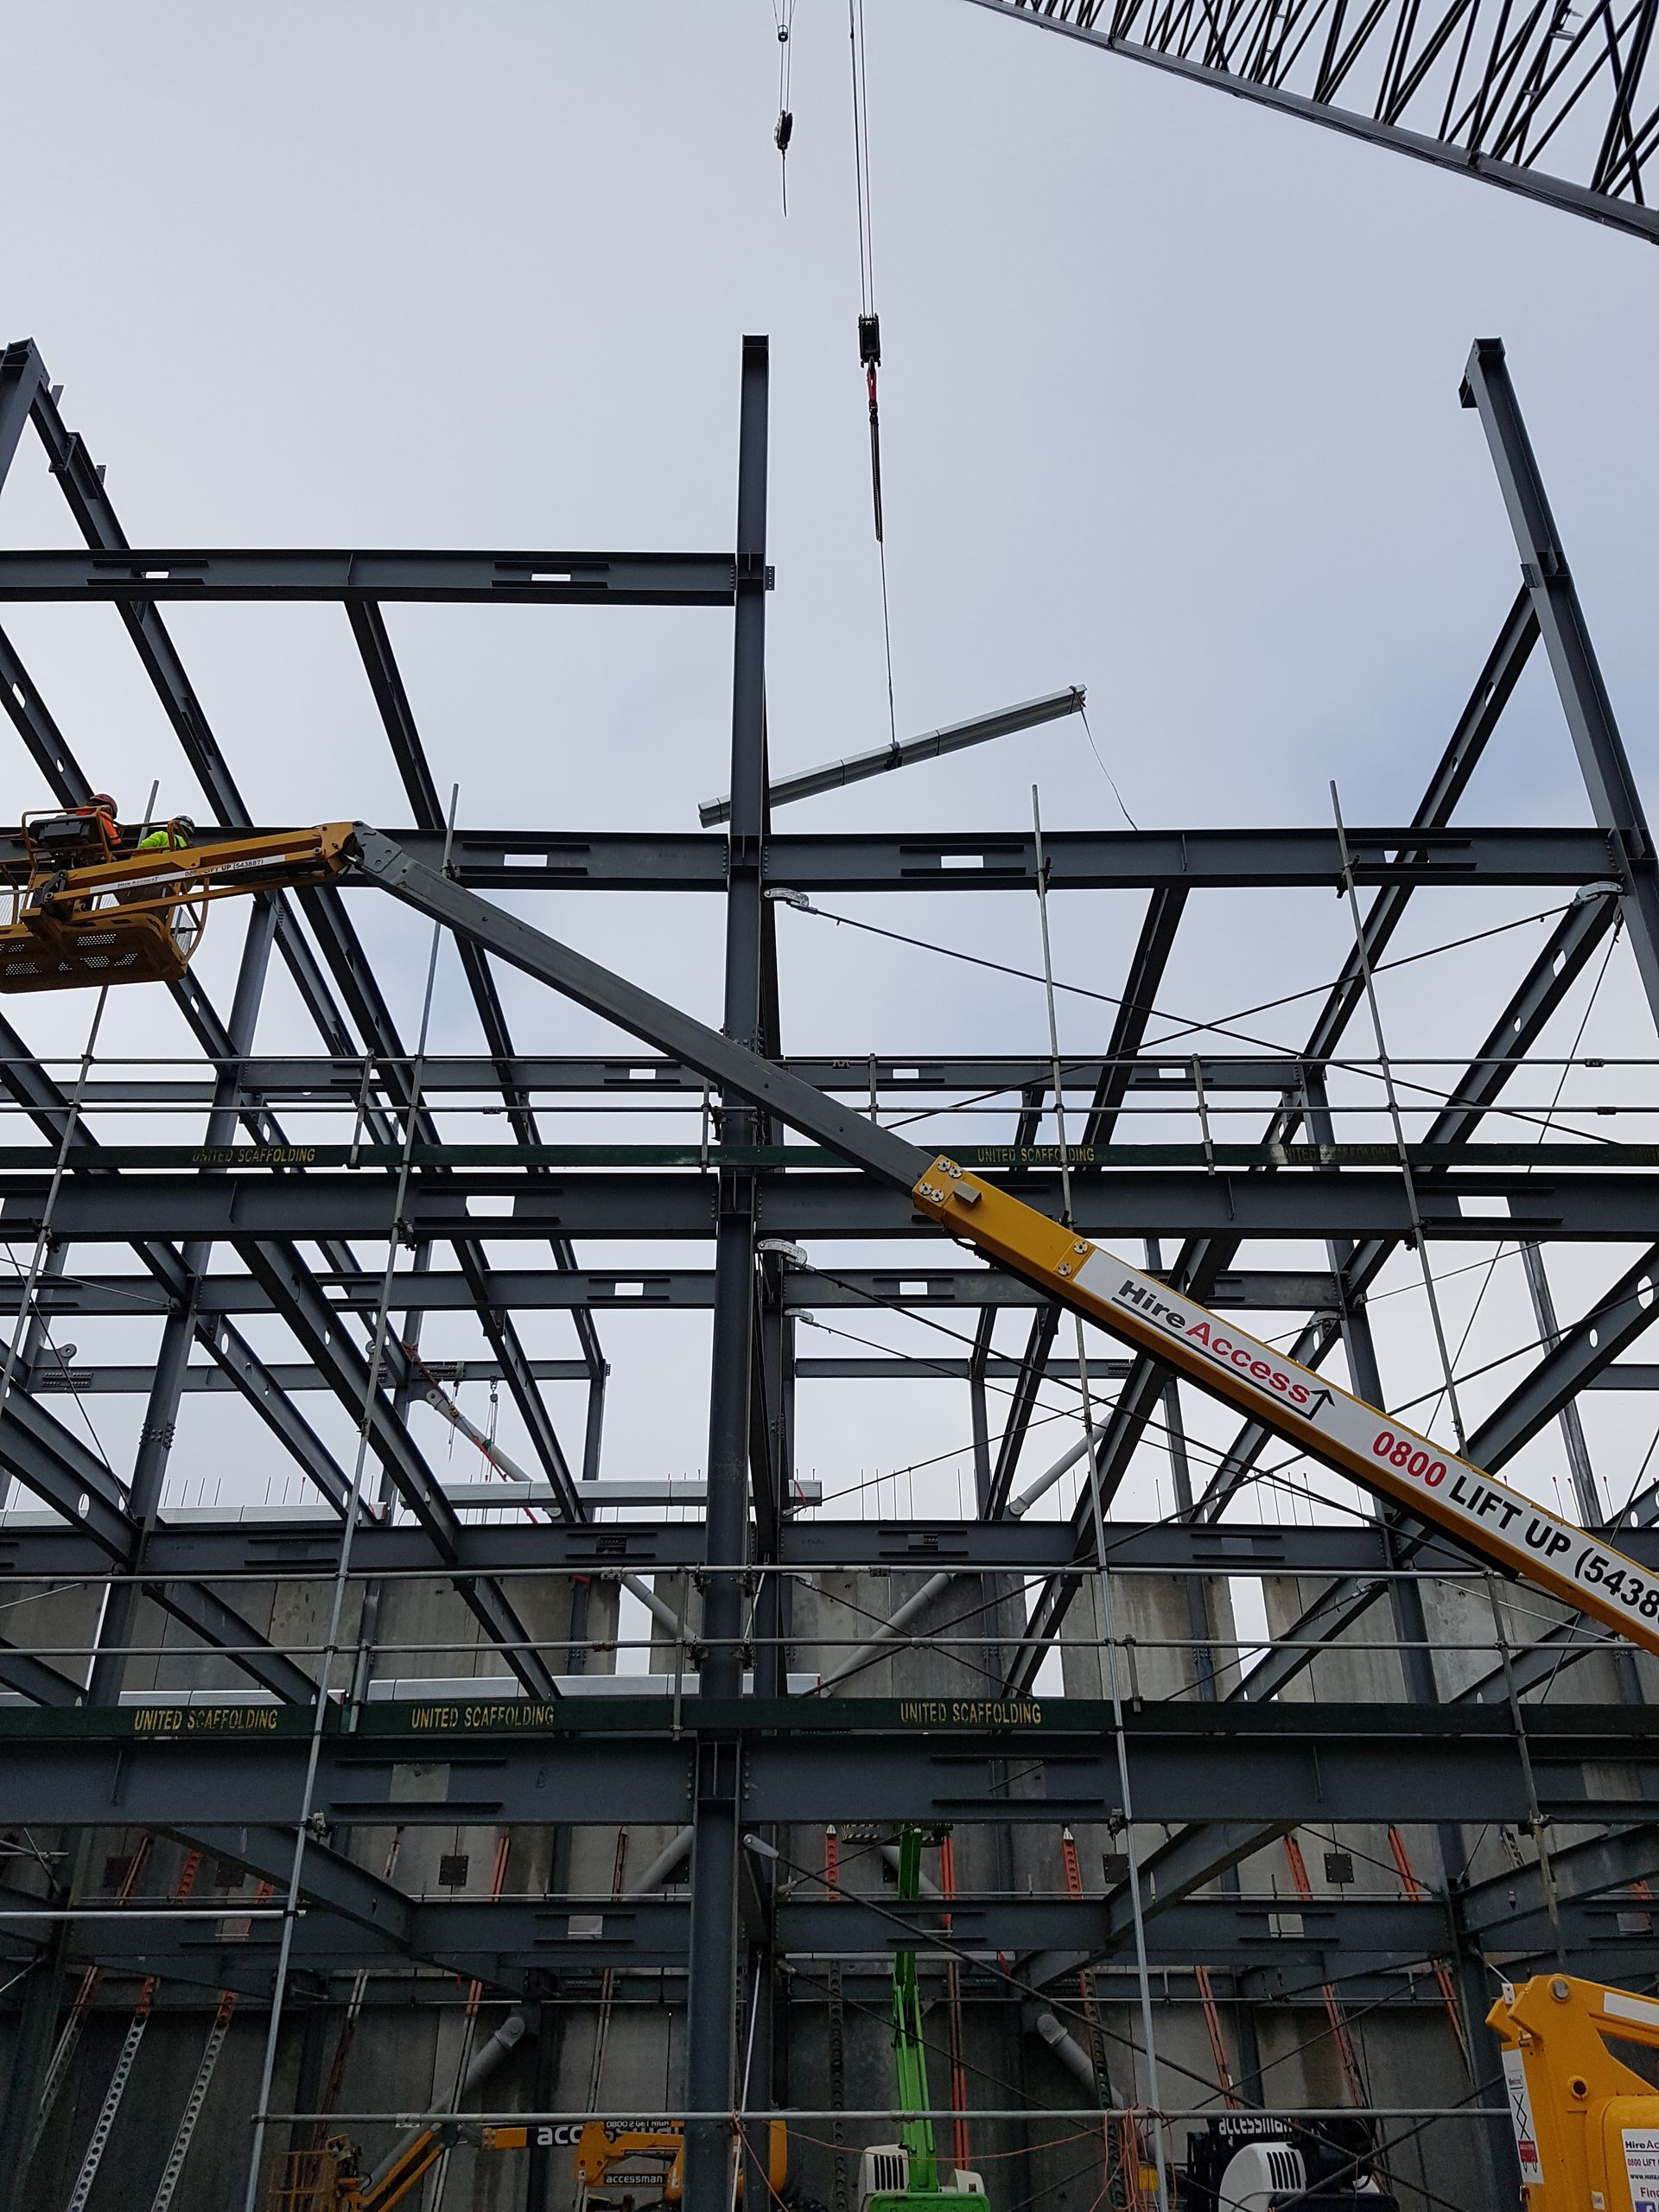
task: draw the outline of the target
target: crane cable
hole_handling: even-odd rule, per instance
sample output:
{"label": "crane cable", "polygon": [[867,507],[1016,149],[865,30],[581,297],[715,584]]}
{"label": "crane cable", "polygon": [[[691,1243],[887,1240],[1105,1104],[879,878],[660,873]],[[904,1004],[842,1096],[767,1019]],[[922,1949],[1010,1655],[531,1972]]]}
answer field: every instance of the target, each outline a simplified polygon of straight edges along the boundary
{"label": "crane cable", "polygon": [[787,218],[787,153],[792,135],[793,119],[790,106],[791,67],[791,36],[796,0],[772,0],[772,10],[779,50],[779,113],[773,133],[774,143],[779,152],[783,216]]}
{"label": "crane cable", "polygon": [[878,548],[890,738],[895,754],[898,749],[893,683],[889,597],[885,546],[880,458],[878,372],[881,359],[880,320],[874,306],[872,198],[869,181],[868,104],[862,0],[848,0],[852,79],[855,163],[859,245],[861,310],[858,320],[860,360],[866,377],[871,455],[874,524]]}

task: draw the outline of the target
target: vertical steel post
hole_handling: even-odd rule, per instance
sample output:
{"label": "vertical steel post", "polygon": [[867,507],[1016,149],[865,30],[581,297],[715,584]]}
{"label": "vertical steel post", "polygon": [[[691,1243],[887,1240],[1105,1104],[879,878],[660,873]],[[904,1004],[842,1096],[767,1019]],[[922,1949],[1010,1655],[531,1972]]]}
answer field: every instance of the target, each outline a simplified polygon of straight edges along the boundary
{"label": "vertical steel post", "polygon": [[1479,339],[1471,349],[1459,396],[1462,404],[1480,415],[1520,555],[1522,578],[1532,601],[1596,822],[1618,849],[1630,879],[1620,904],[1650,1010],[1659,1023],[1659,872],[1643,810],[1512,384],[1501,339]]}
{"label": "vertical steel post", "polygon": [[[738,488],[728,885],[727,896],[723,1031],[734,1040],[754,1045],[760,1024],[766,798],[765,628],[768,346],[763,336],[743,339]],[[701,1686],[704,1697],[734,1698],[741,1691],[741,1570],[747,1558],[750,1396],[755,1281],[753,1175],[722,1167],[717,1179]],[[734,2103],[739,1745],[703,1734],[697,1744],[685,2095],[688,2111],[717,2114]],[[722,2120],[686,2122],[683,2212],[728,2212],[732,2133]],[[720,1116],[722,1141],[738,1146],[752,1142],[755,1115],[742,1101],[724,1100]]]}

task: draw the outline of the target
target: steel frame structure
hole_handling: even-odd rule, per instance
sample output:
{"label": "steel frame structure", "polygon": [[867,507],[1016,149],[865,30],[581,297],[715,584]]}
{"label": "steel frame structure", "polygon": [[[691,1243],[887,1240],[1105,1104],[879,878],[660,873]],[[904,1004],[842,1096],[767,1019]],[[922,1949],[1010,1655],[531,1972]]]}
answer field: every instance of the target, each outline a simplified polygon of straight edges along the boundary
{"label": "steel frame structure", "polygon": [[[353,887],[257,898],[228,1014],[190,978],[171,988],[202,1055],[191,1065],[97,1065],[71,1087],[0,1016],[0,1241],[45,1255],[32,1290],[0,1283],[0,1315],[22,1346],[0,1414],[0,1465],[30,1508],[0,1520],[0,1570],[11,1586],[108,1591],[90,1649],[0,1643],[4,1820],[84,1839],[53,1882],[12,1872],[0,1942],[16,2037],[0,2163],[20,2164],[70,1966],[272,2005],[291,1976],[319,2013],[359,1972],[404,1968],[410,2002],[453,1974],[550,2009],[587,2000],[602,1973],[641,2002],[671,1973],[688,2015],[686,2113],[719,2115],[739,2102],[740,1958],[758,1958],[745,2032],[764,2044],[750,2103],[777,2093],[791,1957],[886,1958],[893,1914],[791,1884],[743,1840],[830,1821],[1124,1825],[1164,1824],[1150,1864],[1084,1897],[969,1894],[948,1907],[972,2003],[1008,2008],[1085,1970],[1122,1974],[1138,1918],[1168,2001],[1193,2003],[1205,1967],[1241,2010],[1341,1986],[1357,2002],[1420,2005],[1414,1963],[1450,1958],[1472,2038],[1484,1960],[1569,1955],[1608,1978],[1651,1975],[1639,1898],[1659,1870],[1659,1745],[1629,1667],[1624,1703],[1533,1700],[1599,1645],[1564,1627],[1493,1647],[1461,1690],[1438,1680],[1422,1589],[1471,1573],[1450,1544],[1400,1521],[1268,1527],[1226,1517],[1267,1440],[1249,1426],[1166,1522],[1112,1518],[1101,1561],[1084,1499],[1069,1522],[1010,1514],[1039,1388],[1077,1376],[1037,1292],[926,1248],[906,1201],[657,1043],[582,1058],[518,1052],[482,936],[458,940],[484,1052],[416,1065],[353,924]],[[1078,1224],[1094,1236],[1175,1239],[1168,1280],[1213,1304],[1304,1316],[1297,1357],[1344,1356],[1358,1388],[1385,1404],[1365,1303],[1387,1260],[1411,1239],[1490,1245],[1494,1201],[1532,1253],[1539,1354],[1470,1439],[1471,1457],[1496,1470],[1591,1389],[1652,1389],[1659,1368],[1629,1356],[1659,1306],[1659,1157],[1643,1145],[1508,1145],[1481,1132],[1617,921],[1659,1020],[1659,882],[1650,836],[1497,341],[1478,342],[1463,392],[1484,429],[1517,542],[1522,583],[1412,818],[1350,830],[1054,831],[1045,840],[1048,887],[1145,893],[1144,918],[1106,1049],[1065,1065]],[[381,842],[446,873],[452,901],[505,887],[702,893],[724,902],[723,1034],[810,1085],[879,1145],[880,1103],[992,1093],[1019,1102],[1011,1145],[984,1148],[1038,1204],[1058,1204],[1051,1064],[1035,1056],[784,1056],[772,892],[1034,891],[1038,854],[1027,835],[772,833],[765,723],[766,346],[743,345],[734,550],[707,555],[133,550],[31,343],[0,354],[0,481],[32,423],[88,550],[0,553],[0,601],[113,603],[219,821],[250,817],[165,625],[164,601],[327,600],[345,608],[414,817]],[[728,834],[447,830],[380,607],[390,601],[695,606],[732,610],[734,662]],[[1437,1078],[1447,1103],[1398,1152],[1340,1141],[1325,1080],[1413,894],[1441,885],[1550,887],[1571,903],[1465,1062]],[[1297,1055],[1160,1056],[1147,1029],[1188,900],[1205,889],[1345,885],[1367,894],[1363,931]],[[450,1584],[513,1681],[480,1720],[452,1699],[318,1701],[315,1645],[277,1646],[251,1624],[251,1593],[333,1576],[353,1483],[302,1410],[328,1395],[362,1424],[385,1484],[351,1536],[372,1659],[379,1594],[422,1578]],[[796,1382],[946,1377],[967,1387],[979,1509],[971,1519],[822,1520],[791,1510]],[[387,1822],[546,1827],[549,1781],[587,1825],[690,1823],[690,1897],[634,1897],[601,1920],[572,1895],[433,1901],[356,1862],[351,1833]],[[999,1668],[994,1694],[953,1713],[893,1699],[791,1695],[791,1592],[802,1574],[898,1571],[963,1578],[957,1637]],[[705,1510],[701,1522],[601,1517],[605,1317],[667,1308],[712,1317]],[[1248,1858],[1297,1823],[1403,1823],[1433,1832],[1461,1878],[1460,1822],[1587,1834],[1511,1870],[1408,1895],[1322,1897],[1294,1916],[1240,1885]],[[476,1319],[531,1443],[542,1521],[479,1522],[409,1433],[422,1316],[458,1310]],[[274,1922],[162,1923],[91,1910],[90,1837],[112,1825],[187,1840],[279,1887],[309,1834],[283,1971]],[[1070,1611],[1080,1589],[1172,1577],[1189,1592],[1196,1694],[1122,1702],[1034,1694],[1048,1653],[1090,1644]],[[1452,818],[1532,651],[1542,642],[1583,772],[1592,827],[1465,827]],[[588,1637],[578,1592],[620,1573],[690,1578],[701,1592],[696,1680],[665,1699],[565,1695]],[[169,1509],[163,1484],[184,1394],[217,1389],[246,1399],[315,1496],[282,1518],[192,1518]],[[122,1694],[143,1597],[238,1671],[254,1699],[193,1734],[164,1701]],[[805,1358],[796,1344],[804,1310],[872,1306],[968,1318],[961,1356]],[[644,1096],[708,1116],[698,1143],[564,1146],[548,1141],[536,1102]],[[1115,1393],[1096,1468],[1109,1508],[1152,1423],[1179,1431],[1177,1386],[1151,1360],[1090,1361]],[[1204,1586],[1236,1575],[1315,1583],[1304,1616],[1247,1663],[1210,1619]],[[0,702],[59,802],[84,804],[91,787],[16,647],[0,629]],[[1124,1134],[1131,1108],[1272,1098],[1259,1135],[1150,1147]],[[1646,1247],[1589,1313],[1560,1325],[1541,1254],[1556,1241]],[[59,1363],[51,1326],[118,1311],[160,1322],[153,1366]],[[1308,1667],[1374,1637],[1398,1657],[1401,1698],[1284,1699]],[[141,1392],[146,1413],[132,1470],[118,1474],[60,1416],[65,1396]],[[261,1055],[256,1022],[273,951],[319,1031],[312,1055]],[[724,2205],[731,2131],[711,2117],[689,2121],[689,2212]],[[895,1240],[894,1267],[795,1273],[779,1241]],[[389,1248],[412,1248],[378,1387],[363,1341]],[[711,1247],[709,1266],[588,1267],[588,1239]],[[144,1111],[203,1118],[200,1141],[145,1145],[105,1123]],[[572,1316],[577,1357],[532,1360],[519,1321],[548,1310]],[[1659,1568],[1659,1484],[1630,1502],[1619,1544]],[[587,1385],[583,1443],[567,1452],[542,1395],[550,1380]],[[456,1143],[441,1117],[483,1104],[506,1117],[509,1142]],[[526,1626],[535,1590],[571,1589],[569,1626],[551,1643]],[[295,1139],[283,1117],[329,1111],[351,1135],[338,1145]],[[407,1801],[397,1778],[413,1758],[442,1768],[442,1792]],[[295,1357],[270,1361],[237,1325],[284,1325]],[[944,1905],[925,1897],[912,1916],[923,1948],[943,1942]],[[1266,1264],[1260,1247],[1313,1243],[1325,1266]],[[993,1344],[1005,1308],[1030,1317],[1020,1357]],[[1573,1471],[1605,1518],[1580,1431]],[[988,1393],[1001,1386],[1010,1409],[995,1446]],[[548,2164],[532,2158],[529,2203],[547,2202]],[[1009,1792],[1015,1751],[1042,1784]]]}

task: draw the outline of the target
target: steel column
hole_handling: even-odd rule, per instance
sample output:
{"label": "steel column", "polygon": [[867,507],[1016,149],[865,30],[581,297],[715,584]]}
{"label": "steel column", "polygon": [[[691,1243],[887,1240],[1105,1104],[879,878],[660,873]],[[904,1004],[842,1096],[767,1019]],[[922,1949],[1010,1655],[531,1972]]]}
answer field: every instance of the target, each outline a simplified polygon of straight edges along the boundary
{"label": "steel column", "polygon": [[[760,1042],[766,771],[765,673],[765,593],[769,353],[765,339],[745,338],[741,372],[730,794],[729,878],[726,917],[723,1034],[746,1047]],[[740,1746],[717,1739],[699,1745],[694,1808],[694,1878],[687,2019],[686,2100],[690,2110],[726,2111],[734,2103]],[[755,1288],[753,1179],[722,1170],[717,1186],[705,1560],[709,1568],[742,1566],[747,1554],[749,1436]],[[703,1588],[702,1685],[709,1694],[733,1697],[741,1687],[743,1593],[734,1575],[713,1577]],[[686,2125],[683,2212],[726,2212],[732,2144],[723,2123],[692,2120]],[[726,1093],[721,1106],[723,1141],[751,1141],[756,1119],[748,1096]]]}
{"label": "steel column", "polygon": [[1659,1023],[1659,871],[1645,815],[1512,383],[1501,339],[1482,339],[1471,348],[1460,394],[1462,404],[1479,412],[1521,558],[1521,563],[1596,821],[1614,839],[1629,876],[1621,905],[1650,1009]]}

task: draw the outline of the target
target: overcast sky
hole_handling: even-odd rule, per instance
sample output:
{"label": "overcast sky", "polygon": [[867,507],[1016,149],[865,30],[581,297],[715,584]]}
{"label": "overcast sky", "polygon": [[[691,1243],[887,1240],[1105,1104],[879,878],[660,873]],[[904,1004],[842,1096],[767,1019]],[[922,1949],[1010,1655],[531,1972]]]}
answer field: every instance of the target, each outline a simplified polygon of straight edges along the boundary
{"label": "overcast sky", "polygon": [[[948,0],[867,0],[875,296],[880,310],[894,686],[900,735],[1082,682],[1099,747],[1141,824],[1324,823],[1334,777],[1351,822],[1408,820],[1516,586],[1516,556],[1477,419],[1456,404],[1471,339],[1502,334],[1639,776],[1648,772],[1659,672],[1649,550],[1659,475],[1652,398],[1659,264],[1640,243]],[[772,144],[779,58],[770,0],[245,8],[67,3],[10,19],[0,103],[10,161],[0,214],[1,336],[36,339],[137,543],[716,549],[732,541],[740,336],[772,337],[769,698],[774,765],[797,768],[884,741],[887,706],[863,400],[845,0],[797,0],[787,221]],[[435,775],[469,823],[684,829],[728,778],[730,619],[721,613],[393,608],[389,620]],[[169,610],[168,618],[256,819],[404,818],[408,810],[339,610]],[[786,1046],[855,1054],[1036,1046],[1039,994],[790,913],[781,922]],[[8,624],[86,767],[136,812],[159,777],[163,809],[200,805],[113,613],[16,608]],[[1000,828],[1028,822],[1033,779],[1053,826],[1122,822],[1074,721],[798,809],[790,825]],[[1350,940],[1337,902],[1314,896],[1195,901],[1162,1003],[1214,1018],[1333,974]],[[615,1322],[608,1472],[696,1467],[704,1446],[699,1325]],[[563,895],[534,902],[537,918],[706,1015],[719,1007],[715,902]],[[805,1395],[802,1459],[833,1485],[964,1441],[960,1393],[885,1386]],[[1523,687],[1461,813],[1467,821],[1584,820],[1583,790],[1541,664]],[[1384,1002],[1396,1052],[1470,1049],[1541,938],[1536,926],[1398,979]],[[1030,901],[963,894],[857,908],[932,940],[1031,964],[1039,947]],[[1058,903],[1055,955],[1062,976],[1116,988],[1142,901],[1090,894]],[[352,907],[412,1036],[425,961],[423,934],[364,892]],[[67,516],[31,441],[0,500],[0,543],[71,543]],[[1503,893],[1419,900],[1402,950],[1550,903]],[[1645,1052],[1651,1038],[1619,949],[1586,1033],[1586,1051]],[[596,1026],[513,978],[505,987],[524,1048],[578,1049]],[[1420,1294],[1393,1301],[1384,1351],[1400,1397],[1433,1373]],[[171,1006],[150,990],[111,1007],[106,1044],[184,1050]],[[1639,1404],[1594,1405],[1611,1487],[1646,1440]],[[1527,1340],[1525,1305],[1495,1288],[1471,1338],[1471,1363]],[[194,1407],[175,1465],[212,1478],[232,1413]],[[77,1048],[89,1010],[78,998],[22,1013],[31,1042]],[[1624,1262],[1605,1251],[1562,1262],[1562,1308],[1580,1312]],[[462,1050],[476,1039],[451,957],[443,969],[434,1042]],[[226,1002],[240,924],[219,913],[200,964]],[[280,982],[260,1041],[297,1050],[311,1039]],[[1066,1002],[1068,1049],[1103,1044],[1110,1008]],[[92,1405],[118,1463],[137,1402]],[[47,797],[14,741],[10,811]],[[1275,1014],[1263,1034],[1294,1044],[1313,1002]],[[1528,1462],[1546,1486],[1560,1464],[1553,1437]],[[1446,1293],[1456,1333],[1478,1275]],[[918,1328],[871,1329],[925,1352]],[[955,1467],[926,1495],[954,1504]]]}

